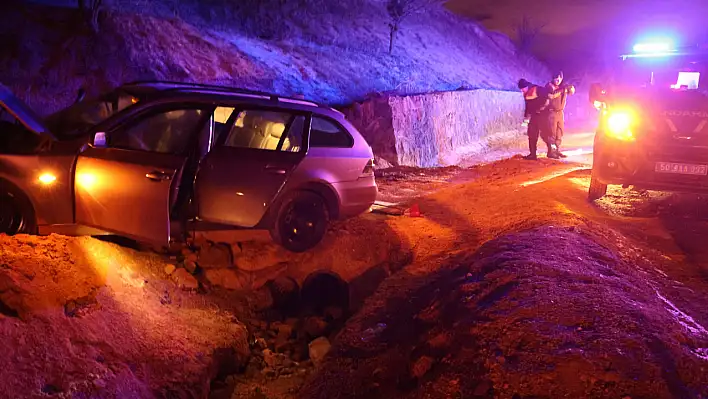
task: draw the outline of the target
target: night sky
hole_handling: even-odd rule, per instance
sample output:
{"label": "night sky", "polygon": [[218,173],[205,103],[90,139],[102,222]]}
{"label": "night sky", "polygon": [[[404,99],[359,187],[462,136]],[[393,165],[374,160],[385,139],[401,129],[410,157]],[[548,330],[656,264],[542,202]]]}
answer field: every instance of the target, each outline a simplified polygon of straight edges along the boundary
{"label": "night sky", "polygon": [[536,22],[547,24],[533,51],[544,59],[552,63],[582,62],[582,60],[613,56],[631,49],[632,44],[648,36],[671,36],[674,41],[692,44],[708,37],[708,1],[702,0],[450,0],[447,5],[452,10],[464,15],[473,16],[489,14],[492,18],[483,22],[488,28],[501,31],[514,37],[514,26],[525,14]]}

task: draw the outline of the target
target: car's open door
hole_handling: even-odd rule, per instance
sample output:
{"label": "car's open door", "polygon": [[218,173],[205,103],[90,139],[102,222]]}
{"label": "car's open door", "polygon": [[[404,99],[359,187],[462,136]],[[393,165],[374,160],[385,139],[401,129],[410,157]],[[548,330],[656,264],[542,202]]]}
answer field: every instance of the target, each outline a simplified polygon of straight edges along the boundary
{"label": "car's open door", "polygon": [[76,223],[129,237],[142,241],[165,245],[169,242],[170,232],[170,207],[175,185],[179,184],[176,178],[186,162],[186,157],[170,154],[150,153],[148,157],[143,151],[91,147],[80,154],[77,161],[75,176],[75,185]]}
{"label": "car's open door", "polygon": [[96,133],[93,144],[79,155],[75,170],[75,219],[77,223],[143,241],[164,245],[169,244],[170,232],[170,213],[177,197],[186,163],[198,132],[202,129],[211,112],[200,105],[188,106],[177,103],[137,110],[135,116],[131,116],[105,133]]}
{"label": "car's open door", "polygon": [[251,109],[239,111],[232,129],[217,140],[216,145],[202,161],[196,176],[195,196],[198,208],[198,217],[204,221],[250,228],[256,226],[262,218],[294,169],[305,156],[305,133],[309,128],[309,117],[305,115],[298,115],[286,110],[280,111]]}

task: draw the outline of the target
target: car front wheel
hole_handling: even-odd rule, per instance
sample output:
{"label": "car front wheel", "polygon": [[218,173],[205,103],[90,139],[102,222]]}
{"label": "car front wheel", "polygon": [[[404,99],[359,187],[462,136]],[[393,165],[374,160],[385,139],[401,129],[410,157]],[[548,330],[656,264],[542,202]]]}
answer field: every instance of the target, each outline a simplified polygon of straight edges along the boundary
{"label": "car front wheel", "polygon": [[588,201],[594,201],[601,198],[606,195],[607,189],[607,185],[601,182],[591,173],[591,178],[588,193]]}
{"label": "car front wheel", "polygon": [[32,219],[25,208],[17,198],[11,194],[6,192],[0,192],[0,233],[11,235],[22,233],[31,233],[33,229]]}
{"label": "car front wheel", "polygon": [[275,242],[292,252],[304,252],[314,247],[321,241],[325,234],[329,223],[329,214],[325,200],[317,194],[307,191],[297,191],[286,195],[278,209],[278,213],[270,230],[271,235]]}

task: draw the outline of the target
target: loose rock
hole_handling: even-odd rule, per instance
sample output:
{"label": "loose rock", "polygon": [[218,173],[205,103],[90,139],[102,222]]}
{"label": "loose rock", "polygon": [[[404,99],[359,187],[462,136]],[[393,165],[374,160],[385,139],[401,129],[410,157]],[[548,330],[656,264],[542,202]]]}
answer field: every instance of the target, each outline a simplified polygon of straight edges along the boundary
{"label": "loose rock", "polygon": [[223,244],[212,244],[210,243],[200,249],[199,256],[199,263],[202,268],[227,268],[233,266],[233,259],[230,246]]}
{"label": "loose rock", "polygon": [[172,264],[169,264],[165,266],[164,270],[167,275],[171,275],[176,269],[176,266]]}
{"label": "loose rock", "polygon": [[318,367],[321,365],[325,357],[330,350],[331,349],[331,345],[329,341],[326,337],[320,337],[310,342],[309,347],[309,354],[310,358],[315,366]]}
{"label": "loose rock", "polygon": [[180,268],[173,273],[172,273],[171,277],[180,288],[187,290],[194,290],[198,289],[198,282],[186,269]]}
{"label": "loose rock", "polygon": [[220,286],[227,289],[232,290],[238,290],[244,288],[243,284],[234,270],[230,269],[207,269],[205,272],[206,279],[213,285]]}
{"label": "loose rock", "polygon": [[414,377],[419,379],[423,377],[432,367],[434,363],[434,359],[428,356],[422,356],[413,364],[411,372]]}
{"label": "loose rock", "polygon": [[428,341],[428,345],[433,349],[443,349],[449,346],[450,341],[449,336],[445,333],[440,333]]}
{"label": "loose rock", "polygon": [[184,265],[185,268],[189,273],[194,274],[197,272],[198,266],[196,262],[191,260],[185,260]]}
{"label": "loose rock", "polygon": [[294,330],[293,326],[286,324],[278,324],[276,327],[278,331],[275,342],[275,350],[281,350],[287,346],[288,346],[289,342]]}
{"label": "loose rock", "polygon": [[320,317],[312,316],[307,318],[304,322],[303,330],[311,337],[318,337],[323,335],[326,331],[328,327],[328,323]]}

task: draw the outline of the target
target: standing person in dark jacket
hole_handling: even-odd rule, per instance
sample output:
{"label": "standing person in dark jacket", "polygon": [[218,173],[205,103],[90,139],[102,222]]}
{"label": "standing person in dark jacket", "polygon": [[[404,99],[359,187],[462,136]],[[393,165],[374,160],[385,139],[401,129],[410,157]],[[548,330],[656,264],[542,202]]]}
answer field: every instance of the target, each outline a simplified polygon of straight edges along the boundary
{"label": "standing person in dark jacket", "polygon": [[564,111],[567,101],[567,96],[575,93],[575,89],[573,85],[568,86],[563,84],[563,72],[559,72],[553,75],[552,79],[546,87],[548,94],[549,102],[549,136],[547,140],[552,145],[553,155],[549,154],[549,158],[567,158],[560,150],[563,134],[564,136]]}
{"label": "standing person in dark jacket", "polygon": [[518,86],[524,96],[525,104],[524,118],[528,124],[528,128],[527,132],[529,144],[529,154],[523,159],[532,160],[537,160],[537,147],[539,136],[543,139],[548,148],[548,154],[549,158],[553,154],[550,143],[547,141],[548,133],[548,108],[549,102],[546,90],[545,88],[531,83],[524,79],[519,79]]}

